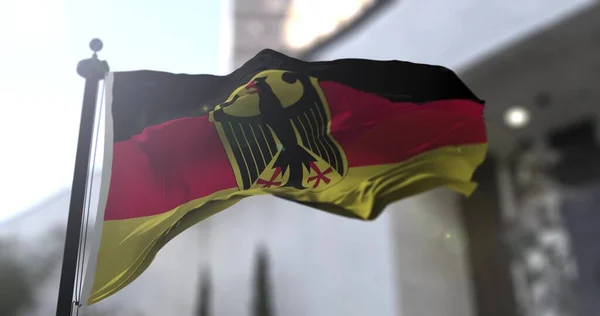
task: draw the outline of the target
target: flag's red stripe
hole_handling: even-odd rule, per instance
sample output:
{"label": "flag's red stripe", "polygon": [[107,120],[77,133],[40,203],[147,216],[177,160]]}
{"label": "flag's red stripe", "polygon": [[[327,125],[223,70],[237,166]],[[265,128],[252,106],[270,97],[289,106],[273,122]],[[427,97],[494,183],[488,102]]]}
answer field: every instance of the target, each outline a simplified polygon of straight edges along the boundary
{"label": "flag's red stripe", "polygon": [[[114,143],[111,182],[104,220],[116,220],[160,214],[192,200],[223,190],[236,187],[235,177],[214,125],[205,116],[173,120],[156,126],[146,128],[142,133],[128,140]],[[406,103],[397,103],[332,82],[322,82],[321,86],[328,101],[332,118],[332,135],[342,147],[347,157],[350,167],[373,165],[399,162],[425,151],[449,145],[485,143],[485,129],[482,117],[483,105],[471,101],[461,100],[439,101],[421,105]]]}
{"label": "flag's red stripe", "polygon": [[128,140],[114,144],[111,180],[104,220],[116,220],[160,214],[173,209],[182,204],[218,191],[237,187],[235,178],[225,151],[214,126],[206,117],[178,119],[145,129],[142,133]]}
{"label": "flag's red stripe", "polygon": [[486,142],[486,136],[482,104],[467,100],[443,100],[424,104],[396,103],[375,95],[362,92],[334,82],[322,82],[320,85],[328,101],[332,119],[331,133],[345,151],[350,167],[364,166],[399,162],[426,151],[451,145],[477,144]]}

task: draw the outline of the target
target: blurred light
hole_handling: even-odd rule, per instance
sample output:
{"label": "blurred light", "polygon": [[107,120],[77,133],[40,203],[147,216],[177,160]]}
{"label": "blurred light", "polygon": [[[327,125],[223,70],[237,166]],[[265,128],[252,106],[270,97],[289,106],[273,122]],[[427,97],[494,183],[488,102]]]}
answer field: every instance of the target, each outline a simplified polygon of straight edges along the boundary
{"label": "blurred light", "polygon": [[522,107],[513,107],[508,109],[505,113],[504,118],[505,118],[505,122],[509,127],[514,128],[520,128],[525,126],[529,123],[530,117],[529,111]]}
{"label": "blurred light", "polygon": [[444,232],[442,236],[441,243],[445,249],[451,253],[455,254],[459,254],[463,253],[463,254],[467,251],[466,248],[464,232],[460,229],[456,227]]}
{"label": "blurred light", "polygon": [[541,251],[531,250],[526,253],[526,263],[528,267],[534,271],[541,271],[546,265],[547,264],[546,259]]}
{"label": "blurred light", "polygon": [[558,230],[548,230],[550,229],[541,232],[539,237],[541,244],[547,247],[550,246],[554,246],[558,249],[562,250],[567,249],[568,245],[567,240],[565,233]]}
{"label": "blurred light", "polygon": [[283,12],[283,8],[286,4],[285,1],[277,0],[268,0],[264,2],[265,7],[269,14],[277,14],[281,13],[282,10]]}
{"label": "blurred light", "polygon": [[286,42],[291,48],[298,49],[305,48],[318,41],[331,35],[357,18],[377,0],[294,0],[291,5],[285,21],[284,29]]}

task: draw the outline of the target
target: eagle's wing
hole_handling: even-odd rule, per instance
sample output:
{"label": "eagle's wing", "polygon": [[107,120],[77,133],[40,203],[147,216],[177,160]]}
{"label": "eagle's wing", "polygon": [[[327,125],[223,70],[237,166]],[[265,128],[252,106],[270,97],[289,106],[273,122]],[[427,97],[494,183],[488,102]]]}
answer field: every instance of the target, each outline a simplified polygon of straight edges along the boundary
{"label": "eagle's wing", "polygon": [[[302,141],[302,145],[317,155],[331,166],[340,174],[344,174],[344,164],[342,154],[340,150],[329,133],[328,128],[329,117],[325,106],[315,91],[311,91],[314,93],[308,93],[297,103],[287,108],[288,115],[296,128]],[[311,85],[308,89],[314,89]]]}
{"label": "eagle's wing", "polygon": [[231,116],[220,109],[213,112],[213,120],[219,124],[233,155],[237,166],[232,167],[236,169],[242,183],[241,189],[248,189],[256,182],[260,175],[270,163],[278,150],[274,136],[269,127],[262,123],[260,116],[248,117],[243,117]]}

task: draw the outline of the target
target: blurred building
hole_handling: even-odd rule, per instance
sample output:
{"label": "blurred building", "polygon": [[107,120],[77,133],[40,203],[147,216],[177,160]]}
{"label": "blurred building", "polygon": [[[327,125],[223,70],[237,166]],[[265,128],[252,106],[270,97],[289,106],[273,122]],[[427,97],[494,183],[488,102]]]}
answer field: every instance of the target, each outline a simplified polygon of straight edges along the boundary
{"label": "blurred building", "polygon": [[[461,0],[443,2],[430,0],[358,1],[228,0],[223,4],[231,18],[230,50],[225,64],[235,68],[265,47],[308,59],[323,60],[350,57],[405,60],[443,65],[456,70],[478,95],[486,100],[491,156],[476,176],[482,187],[471,199],[463,199],[443,189],[395,203],[377,221],[367,223],[333,216],[270,197],[251,198],[181,234],[164,248],[146,273],[120,293],[96,307],[117,306],[124,315],[127,310],[138,310],[144,315],[193,315],[198,304],[198,281],[204,271],[210,271],[210,307],[214,315],[249,315],[254,303],[256,249],[266,249],[268,256],[272,315],[403,315],[491,316],[500,315],[549,315],[554,305],[547,303],[548,314],[531,314],[537,303],[545,298],[543,283],[520,282],[518,267],[530,268],[519,260],[521,239],[511,239],[513,228],[523,223],[518,214],[529,214],[533,204],[546,215],[556,208],[561,219],[530,234],[533,241],[556,231],[574,257],[578,276],[572,285],[579,315],[597,315],[600,286],[600,255],[591,240],[598,237],[597,192],[598,173],[595,123],[599,113],[600,59],[600,6],[593,0],[529,0],[520,2]],[[41,244],[66,221],[68,195],[66,191],[23,217],[2,224],[1,236],[12,236],[29,244]],[[518,185],[516,162],[528,145],[542,141],[550,143],[563,159],[542,170],[558,185],[557,193],[544,187]],[[56,273],[41,288],[39,305],[30,315],[46,315],[52,312],[58,277]],[[542,250],[541,261],[557,256],[546,255],[542,248],[556,249],[550,242],[540,246],[524,246],[526,254]],[[563,192],[567,192],[562,199],[543,199]],[[552,263],[541,263],[538,274]],[[577,125],[584,120],[592,122],[586,125]]]}
{"label": "blurred building", "polygon": [[378,12],[383,11],[393,0],[330,0],[326,1],[312,0],[295,1],[291,0],[255,0],[251,1],[235,0],[230,0],[233,16],[233,26],[232,57],[231,64],[235,69],[265,48],[270,48],[289,55],[307,59],[312,54],[332,45],[338,39],[347,35],[360,26],[370,22]]}

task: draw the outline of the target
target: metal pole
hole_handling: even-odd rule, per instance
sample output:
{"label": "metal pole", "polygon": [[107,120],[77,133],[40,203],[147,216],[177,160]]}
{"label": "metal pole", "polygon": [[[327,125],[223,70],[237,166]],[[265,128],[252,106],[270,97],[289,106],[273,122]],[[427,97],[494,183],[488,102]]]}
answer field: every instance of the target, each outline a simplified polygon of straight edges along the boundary
{"label": "metal pole", "polygon": [[81,227],[89,167],[91,142],[93,135],[98,89],[98,84],[109,70],[107,62],[98,60],[96,53],[102,49],[103,43],[98,39],[93,39],[89,46],[94,53],[92,58],[80,61],[77,67],[78,74],[86,79],[81,116],[79,134],[76,157],[66,232],[65,244],[60,281],[56,316],[71,316],[74,303],[73,299],[81,233]]}

